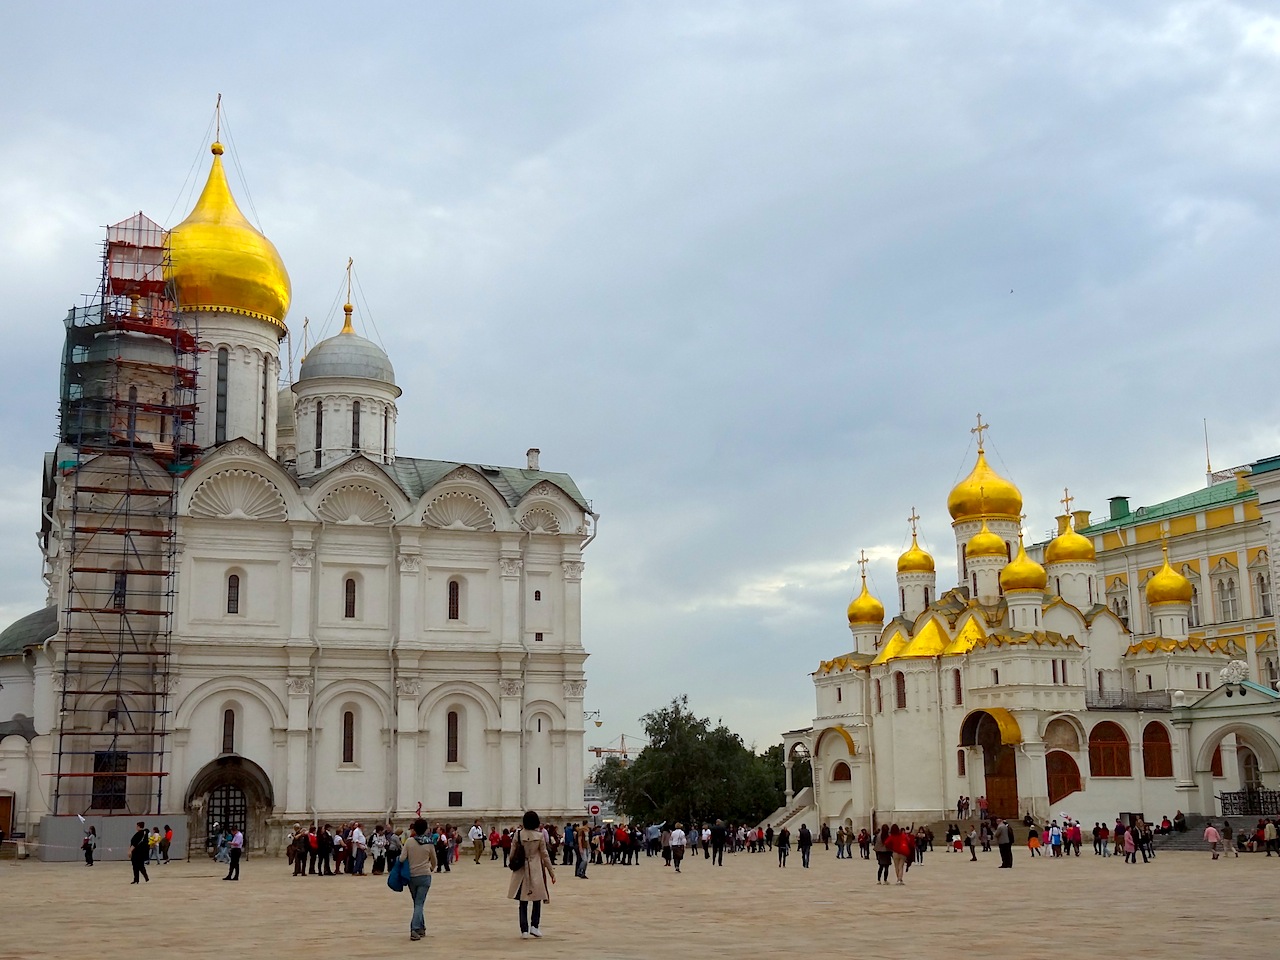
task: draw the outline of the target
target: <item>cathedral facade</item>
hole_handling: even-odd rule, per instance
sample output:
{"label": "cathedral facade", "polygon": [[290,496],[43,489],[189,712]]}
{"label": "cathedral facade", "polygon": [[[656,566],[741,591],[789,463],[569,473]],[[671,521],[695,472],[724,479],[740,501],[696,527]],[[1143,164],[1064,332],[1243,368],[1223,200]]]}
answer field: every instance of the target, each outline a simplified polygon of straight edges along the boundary
{"label": "cathedral facade", "polygon": [[41,534],[50,604],[0,633],[0,822],[0,828],[40,838],[50,857],[78,841],[80,816],[111,834],[141,818],[170,822],[199,851],[216,824],[242,826],[250,848],[275,849],[292,822],[404,819],[418,813],[454,823],[512,818],[531,807],[555,818],[582,813],[584,650],[581,633],[582,551],[594,536],[595,512],[568,474],[541,470],[536,449],[517,468],[407,457],[396,448],[401,392],[384,349],[355,332],[350,302],[341,333],[312,346],[294,383],[277,389],[291,284],[276,248],[242,216],[229,189],[216,142],[207,182],[190,216],[167,232],[140,215],[109,229],[101,298],[68,318],[60,444],[46,459]]}
{"label": "cathedral facade", "polygon": [[[1022,543],[1022,492],[987,463],[980,422],[976,464],[948,497],[959,583],[939,591],[934,558],[919,545],[913,510],[911,547],[897,559],[897,614],[886,621],[885,605],[868,590],[864,566],[860,592],[846,610],[853,649],[822,663],[813,674],[816,708],[812,726],[783,734],[788,776],[787,802],[773,822],[867,825],[955,820],[959,797],[986,798],[992,815],[1013,819],[1070,815],[1086,821],[1111,821],[1122,815],[1218,814],[1274,806],[1280,796],[1280,697],[1275,684],[1275,622],[1271,612],[1270,522],[1250,482],[1250,467],[1215,479],[1195,495],[1130,512],[1125,497],[1112,502],[1112,519],[1093,525],[1065,494],[1055,537],[1029,548]],[[802,756],[812,763],[813,787],[793,794],[789,771]],[[1254,586],[1254,599],[1243,606],[1230,600],[1246,581]],[[1277,464],[1261,460],[1252,469],[1268,483]]]}

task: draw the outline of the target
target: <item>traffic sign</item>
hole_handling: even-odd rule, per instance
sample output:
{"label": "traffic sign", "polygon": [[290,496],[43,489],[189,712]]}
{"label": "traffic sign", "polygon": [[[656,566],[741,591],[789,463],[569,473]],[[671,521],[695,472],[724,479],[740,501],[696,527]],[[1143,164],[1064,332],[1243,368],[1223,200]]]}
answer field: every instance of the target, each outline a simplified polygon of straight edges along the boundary
{"label": "traffic sign", "polygon": [[592,816],[598,816],[601,812],[601,805],[598,803],[591,803],[587,805],[587,812]]}

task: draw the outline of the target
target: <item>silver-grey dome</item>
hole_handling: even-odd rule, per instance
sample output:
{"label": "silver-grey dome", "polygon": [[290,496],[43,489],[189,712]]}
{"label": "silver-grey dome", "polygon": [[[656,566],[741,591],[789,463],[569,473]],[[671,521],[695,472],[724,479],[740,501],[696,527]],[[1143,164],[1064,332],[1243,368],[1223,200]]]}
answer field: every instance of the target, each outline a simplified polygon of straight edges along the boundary
{"label": "silver-grey dome", "polygon": [[295,395],[290,387],[286,386],[278,391],[277,430],[291,430],[295,428]]}
{"label": "silver-grey dome", "polygon": [[320,342],[307,355],[302,362],[299,374],[299,382],[313,378],[330,377],[360,378],[379,381],[395,385],[394,369],[385,352],[376,344],[354,333],[342,333]]}

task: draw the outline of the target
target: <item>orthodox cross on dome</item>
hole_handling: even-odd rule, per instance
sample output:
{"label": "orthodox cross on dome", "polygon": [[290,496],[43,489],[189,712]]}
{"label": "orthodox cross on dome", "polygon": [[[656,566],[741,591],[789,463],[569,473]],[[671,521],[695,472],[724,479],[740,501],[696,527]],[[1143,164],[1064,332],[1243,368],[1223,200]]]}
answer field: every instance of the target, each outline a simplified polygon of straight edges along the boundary
{"label": "orthodox cross on dome", "polygon": [[920,518],[914,505],[911,509],[911,514],[908,518],[914,539],[918,532],[917,525]]}
{"label": "orthodox cross on dome", "polygon": [[220,141],[221,107],[222,94],[218,93],[216,98],[215,107],[215,141]]}
{"label": "orthodox cross on dome", "polygon": [[346,285],[347,291],[346,301],[344,305],[344,325],[341,331],[344,334],[354,334],[352,322],[353,306],[351,300],[351,285],[353,262],[353,258],[349,257],[346,269]]}
{"label": "orthodox cross on dome", "polygon": [[865,550],[860,551],[860,556],[857,562],[860,568],[861,577],[865,584],[866,576],[866,567],[869,561],[865,554]]}
{"label": "orthodox cross on dome", "polygon": [[970,432],[977,435],[977,440],[978,450],[980,453],[984,452],[984,432],[988,430],[990,425],[983,422],[980,412],[977,416],[977,424],[975,428],[971,428]]}
{"label": "orthodox cross on dome", "polygon": [[1070,514],[1070,504],[1076,499],[1069,494],[1069,489],[1064,487],[1064,497],[1058,501],[1064,505],[1064,513]]}

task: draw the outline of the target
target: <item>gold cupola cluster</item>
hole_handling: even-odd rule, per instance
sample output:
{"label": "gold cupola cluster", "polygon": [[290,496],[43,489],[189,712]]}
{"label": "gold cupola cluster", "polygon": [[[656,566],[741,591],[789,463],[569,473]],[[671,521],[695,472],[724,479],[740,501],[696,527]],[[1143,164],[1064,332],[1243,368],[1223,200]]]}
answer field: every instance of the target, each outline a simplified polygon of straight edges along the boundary
{"label": "gold cupola cluster", "polygon": [[1005,592],[1025,590],[1044,591],[1047,585],[1047,574],[1045,568],[1029,557],[1024,548],[1022,535],[1020,533],[1018,551],[1014,559],[1001,570],[999,578],[1000,585]]}
{"label": "gold cupola cluster", "polygon": [[1173,569],[1169,564],[1167,543],[1162,543],[1163,559],[1163,567],[1146,583],[1145,592],[1148,604],[1152,606],[1168,603],[1189,604],[1193,597],[1193,586],[1190,580]]}
{"label": "gold cupola cluster", "polygon": [[223,144],[214,141],[211,148],[213,159],[206,183],[191,213],[169,232],[167,278],[172,281],[176,302],[181,310],[239,314],[270,323],[281,338],[286,333],[285,320],[291,300],[291,282],[277,248],[243,216],[230,190],[222,162]]}

